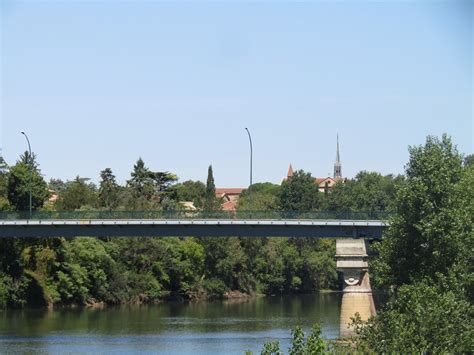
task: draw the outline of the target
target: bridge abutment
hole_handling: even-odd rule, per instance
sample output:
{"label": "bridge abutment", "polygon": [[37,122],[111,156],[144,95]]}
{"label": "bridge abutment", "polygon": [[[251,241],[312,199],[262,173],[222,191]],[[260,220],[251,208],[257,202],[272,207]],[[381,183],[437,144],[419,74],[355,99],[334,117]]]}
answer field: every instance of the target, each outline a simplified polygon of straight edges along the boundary
{"label": "bridge abutment", "polygon": [[358,312],[362,320],[367,320],[370,316],[375,315],[375,309],[368,270],[368,258],[366,241],[362,239],[345,238],[336,240],[336,256],[337,270],[342,275],[343,281],[343,293],[340,318],[340,337],[351,337],[354,333],[354,329],[349,326],[352,317]]}

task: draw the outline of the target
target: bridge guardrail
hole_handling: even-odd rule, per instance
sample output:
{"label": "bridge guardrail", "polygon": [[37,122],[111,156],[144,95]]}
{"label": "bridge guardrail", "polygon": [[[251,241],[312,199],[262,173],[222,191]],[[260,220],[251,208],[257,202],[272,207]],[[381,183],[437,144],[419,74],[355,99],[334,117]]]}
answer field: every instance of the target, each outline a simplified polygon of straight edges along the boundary
{"label": "bridge guardrail", "polygon": [[123,219],[178,220],[210,219],[241,220],[257,219],[262,220],[287,220],[291,219],[310,220],[387,220],[391,212],[383,211],[309,211],[305,212],[293,211],[212,211],[154,211],[116,211],[94,210],[92,211],[33,211],[30,219],[28,211],[0,211],[0,220],[24,220],[28,219],[37,220],[92,220]]}

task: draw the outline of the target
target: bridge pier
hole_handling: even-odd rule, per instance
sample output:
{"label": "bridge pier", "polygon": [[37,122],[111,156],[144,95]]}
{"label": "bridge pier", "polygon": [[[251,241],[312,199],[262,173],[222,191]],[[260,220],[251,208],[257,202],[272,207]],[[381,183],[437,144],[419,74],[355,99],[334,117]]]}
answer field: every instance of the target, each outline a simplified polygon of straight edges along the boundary
{"label": "bridge pier", "polygon": [[362,239],[345,238],[336,240],[336,258],[337,270],[342,275],[343,281],[343,293],[340,318],[340,337],[349,337],[354,335],[354,329],[349,326],[352,317],[358,312],[362,320],[367,320],[370,316],[375,315],[375,309],[368,271],[368,258],[366,241]]}

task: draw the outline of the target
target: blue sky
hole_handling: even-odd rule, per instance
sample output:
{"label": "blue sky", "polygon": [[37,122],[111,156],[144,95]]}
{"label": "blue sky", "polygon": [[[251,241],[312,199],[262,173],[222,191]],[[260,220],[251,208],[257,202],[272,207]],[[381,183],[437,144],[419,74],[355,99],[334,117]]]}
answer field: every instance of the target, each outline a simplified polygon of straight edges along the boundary
{"label": "blue sky", "polygon": [[207,166],[212,163],[217,186],[246,186],[248,182],[249,147],[245,127],[249,127],[254,141],[254,181],[282,182],[289,163],[320,176],[332,175],[337,132],[340,138],[343,175],[352,177],[360,170],[401,173],[408,159],[407,146],[422,144],[428,134],[450,134],[461,152],[468,154],[473,152],[473,1],[343,2],[257,2],[59,1],[19,1],[3,0],[1,9],[1,104],[0,147],[7,162],[13,164],[26,147],[26,141],[19,131],[26,129],[45,178],[73,179],[77,174],[98,181],[99,171],[110,166],[120,182],[125,182],[139,155],[151,169],[176,173],[182,181],[189,179],[206,180]]}

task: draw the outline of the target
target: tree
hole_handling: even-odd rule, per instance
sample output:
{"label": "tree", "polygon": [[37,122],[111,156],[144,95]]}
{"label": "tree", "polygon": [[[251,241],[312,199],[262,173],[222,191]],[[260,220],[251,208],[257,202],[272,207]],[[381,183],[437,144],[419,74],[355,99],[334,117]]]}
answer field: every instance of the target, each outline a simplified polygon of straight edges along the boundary
{"label": "tree", "polygon": [[333,211],[339,211],[344,212],[348,211],[361,212],[389,211],[394,209],[395,189],[398,184],[404,179],[399,176],[395,177],[392,175],[383,176],[379,173],[362,171],[357,174],[355,178],[342,182],[336,183],[331,192],[326,195],[324,203],[325,209]]}
{"label": "tree", "polygon": [[462,158],[447,136],[443,135],[442,140],[429,136],[424,146],[410,147],[410,160],[406,167],[406,180],[398,189],[395,205],[396,213],[384,238],[375,248],[380,254],[371,264],[376,283],[395,286],[392,297],[384,308],[366,323],[356,318],[355,322],[359,351],[382,353],[447,353],[469,353],[473,350],[474,309],[472,302],[474,295],[473,274],[474,256],[471,252],[474,248],[474,166],[462,165]]}
{"label": "tree", "polygon": [[88,178],[82,178],[77,176],[75,180],[68,182],[65,190],[60,194],[56,203],[57,210],[68,211],[74,211],[82,208],[83,207],[89,207],[89,208],[97,206],[97,196],[94,184],[87,184]]}
{"label": "tree", "polygon": [[54,191],[55,193],[59,194],[63,192],[67,187],[67,184],[63,181],[64,180],[51,178],[48,184],[48,188]]}
{"label": "tree", "polygon": [[100,174],[101,180],[99,186],[98,196],[100,205],[108,209],[113,209],[119,206],[120,193],[120,186],[117,184],[115,176],[110,168],[105,168]]}
{"label": "tree", "polygon": [[[161,202],[172,197],[172,191],[169,190],[170,185],[178,179],[177,175],[167,172],[154,172],[146,167],[143,160],[139,158],[136,163],[131,174],[131,179],[127,181],[127,186],[131,192],[131,198],[129,201],[128,205],[134,209],[138,208],[143,209],[152,208]],[[159,197],[153,201],[152,201],[154,197]]]}
{"label": "tree", "polygon": [[215,211],[220,209],[220,200],[216,197],[216,193],[214,180],[212,166],[211,164],[208,169],[208,174],[207,178],[205,196],[203,208],[204,211]]}
{"label": "tree", "polygon": [[467,155],[464,159],[464,164],[465,166],[469,166],[474,165],[474,154],[469,154],[471,155]]}
{"label": "tree", "polygon": [[[255,211],[276,211],[278,208],[278,199],[280,188],[280,186],[278,185],[267,182],[268,183],[258,183],[254,184],[240,194],[237,206],[237,211],[247,211],[251,209]],[[250,195],[251,193],[252,205],[250,208]]]}
{"label": "tree", "polygon": [[15,210],[20,211],[27,211],[29,208],[30,174],[30,167],[32,167],[31,176],[32,209],[35,210],[42,207],[49,194],[47,190],[47,185],[40,173],[35,155],[30,157],[28,152],[25,152],[10,170],[7,181],[7,190],[8,200]]}
{"label": "tree", "polygon": [[406,168],[406,181],[400,186],[395,203],[397,212],[391,221],[391,225],[377,249],[380,255],[372,264],[377,284],[402,285],[421,279],[427,276],[431,277],[440,272],[444,273],[458,260],[466,246],[466,221],[461,218],[467,214],[457,210],[466,208],[467,201],[461,202],[456,196],[456,186],[461,180],[463,174],[462,157],[453,146],[451,140],[444,134],[441,141],[435,137],[429,136],[424,146],[409,147],[410,160]]}
{"label": "tree", "polygon": [[401,287],[396,295],[376,317],[369,320],[368,325],[356,317],[355,328],[358,334],[357,341],[358,350],[362,353],[414,353],[434,354],[449,353],[470,353],[474,345],[472,334],[474,327],[474,309],[468,300],[458,294],[464,291],[458,288],[449,289],[439,284],[440,280],[436,282],[429,280]]}
{"label": "tree", "polygon": [[146,167],[144,161],[140,158],[139,158],[133,168],[133,170],[131,173],[131,179],[127,180],[127,184],[132,190],[134,197],[139,198],[141,197],[147,200],[151,198],[154,192],[154,187],[153,180],[151,176],[152,174],[150,170]]}
{"label": "tree", "polygon": [[310,173],[307,173],[302,170],[298,170],[290,177],[282,183],[280,192],[279,201],[280,209],[283,211],[299,211],[304,212],[313,210],[320,207],[320,201],[318,187],[315,182],[315,180]]}
{"label": "tree", "polygon": [[3,157],[3,156],[0,155],[0,211],[9,209],[8,194],[8,170],[9,172],[8,166]]}
{"label": "tree", "polygon": [[175,197],[177,201],[192,201],[195,207],[200,208],[203,206],[206,192],[206,185],[200,181],[188,180],[184,182],[173,186],[173,189],[175,193]]}

